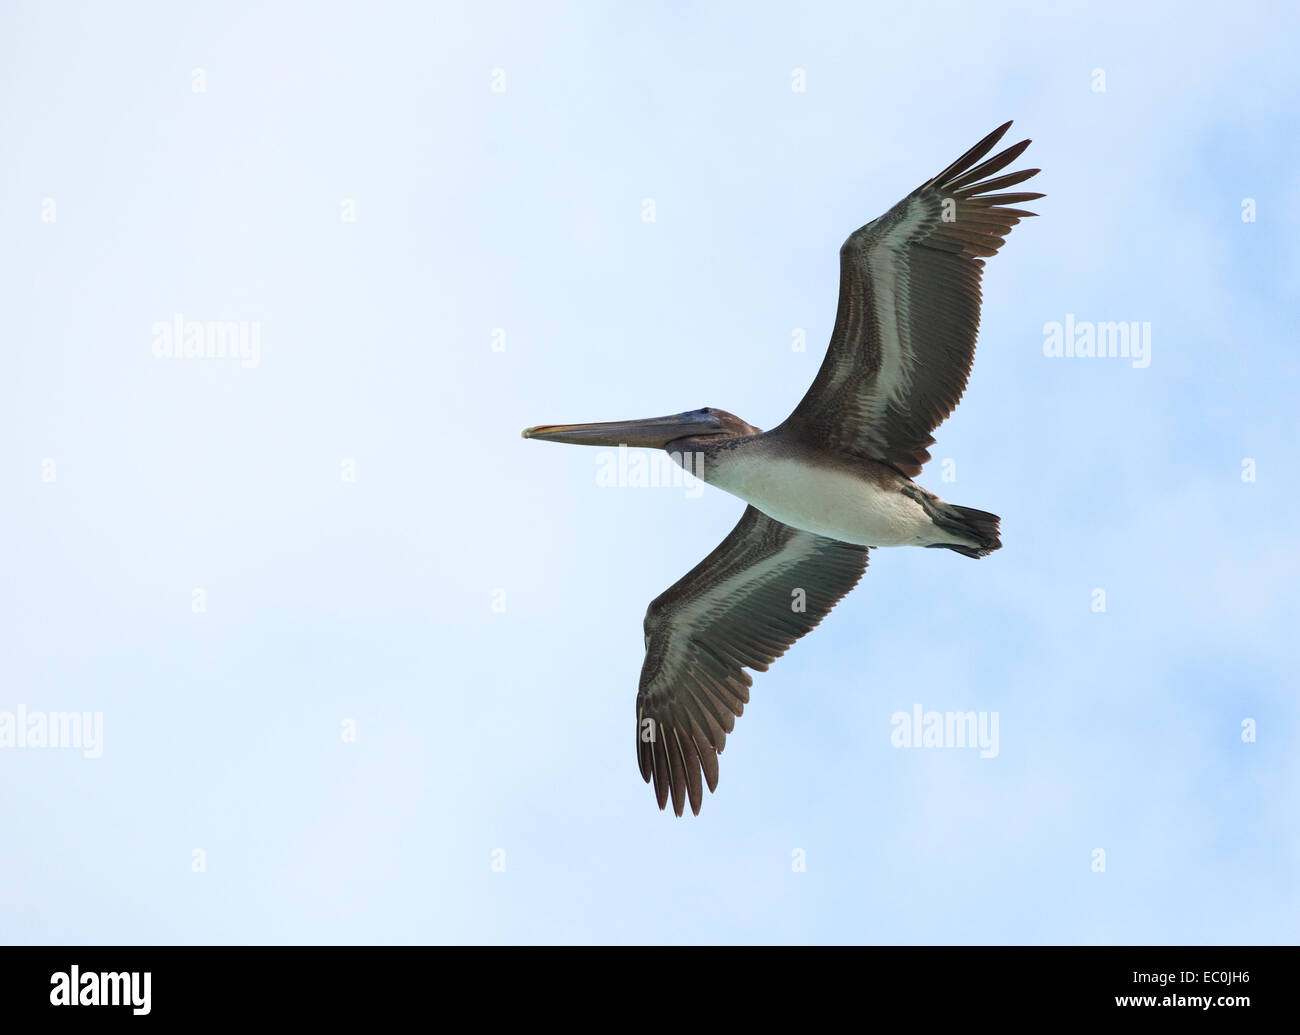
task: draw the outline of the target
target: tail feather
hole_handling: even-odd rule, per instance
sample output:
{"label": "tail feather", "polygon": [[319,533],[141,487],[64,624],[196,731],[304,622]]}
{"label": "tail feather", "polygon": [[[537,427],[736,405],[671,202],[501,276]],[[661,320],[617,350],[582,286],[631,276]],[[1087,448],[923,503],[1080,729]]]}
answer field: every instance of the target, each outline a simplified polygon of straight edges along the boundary
{"label": "tail feather", "polygon": [[974,545],[962,543],[946,543],[930,544],[934,547],[946,548],[972,558],[981,558],[1002,547],[999,536],[1000,520],[998,515],[976,509],[936,501],[931,516],[937,528],[971,541]]}

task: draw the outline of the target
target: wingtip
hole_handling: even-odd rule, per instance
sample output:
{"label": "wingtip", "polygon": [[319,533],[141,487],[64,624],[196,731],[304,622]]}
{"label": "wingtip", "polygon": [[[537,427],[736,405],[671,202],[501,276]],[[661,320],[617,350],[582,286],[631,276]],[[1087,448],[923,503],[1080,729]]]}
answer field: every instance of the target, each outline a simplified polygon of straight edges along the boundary
{"label": "wingtip", "polygon": [[1013,124],[1013,120],[1008,120],[987,135],[981,142],[981,146],[986,145],[988,150],[999,143]]}

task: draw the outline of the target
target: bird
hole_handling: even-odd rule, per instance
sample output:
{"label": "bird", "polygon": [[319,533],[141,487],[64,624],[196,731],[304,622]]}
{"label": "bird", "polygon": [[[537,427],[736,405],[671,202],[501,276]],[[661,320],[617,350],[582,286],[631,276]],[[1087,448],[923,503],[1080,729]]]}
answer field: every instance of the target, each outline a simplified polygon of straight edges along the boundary
{"label": "bird", "polygon": [[719,755],[750,697],[751,671],[765,671],[859,583],[873,547],[914,546],[945,549],[977,559],[1001,548],[999,516],[947,502],[914,481],[929,458],[934,430],[957,406],[967,385],[977,339],[984,260],[999,251],[1012,226],[1035,213],[1016,207],[1046,195],[1008,189],[1038,174],[1039,168],[1002,173],[1031,143],[1026,139],[986,159],[1013,123],[1007,121],[880,216],[850,234],[841,248],[837,312],[827,353],[811,387],[784,422],[766,433],[727,411],[709,406],[664,417],[616,422],[532,426],[522,437],[570,444],[662,448],[679,464],[748,504],[737,525],[704,560],[649,604],[644,620],[645,653],[636,701],[638,765],[662,812],[671,798],[675,815],[700,812],[704,787],[717,791]]}

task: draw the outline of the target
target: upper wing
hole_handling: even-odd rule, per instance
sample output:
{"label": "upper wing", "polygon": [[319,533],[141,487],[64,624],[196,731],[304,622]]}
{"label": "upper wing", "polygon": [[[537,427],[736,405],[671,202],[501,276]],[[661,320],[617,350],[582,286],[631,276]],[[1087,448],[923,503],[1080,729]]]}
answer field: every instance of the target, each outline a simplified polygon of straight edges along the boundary
{"label": "upper wing", "polygon": [[1007,206],[1044,196],[1038,193],[988,193],[1023,182],[1040,171],[1034,168],[987,179],[1018,158],[1031,141],[1025,140],[977,165],[1009,129],[1009,121],[882,216],[851,234],[841,249],[841,280],[837,316],[828,352],[811,388],[781,429],[810,438],[822,445],[890,464],[910,478],[919,474],[934,440],[930,433],[956,406],[968,381],[979,322],[983,258],[995,254],[1018,218],[1035,214]]}
{"label": "upper wing", "polygon": [[671,788],[675,814],[681,816],[688,792],[692,811],[698,815],[702,799],[701,771],[712,792],[718,783],[718,755],[749,697],[752,678],[742,667],[763,671],[796,640],[814,628],[857,583],[867,566],[868,548],[840,542],[788,526],[749,506],[735,528],[706,559],[649,605],[644,623],[647,650],[637,700],[637,753],[643,779],[653,781],[660,809],[664,809]]}

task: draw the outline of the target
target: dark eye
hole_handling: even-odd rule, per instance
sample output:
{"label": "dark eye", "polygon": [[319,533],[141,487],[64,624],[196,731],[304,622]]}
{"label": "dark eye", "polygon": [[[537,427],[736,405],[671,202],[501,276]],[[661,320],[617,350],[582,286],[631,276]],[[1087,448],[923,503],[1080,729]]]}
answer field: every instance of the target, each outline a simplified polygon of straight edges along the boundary
{"label": "dark eye", "polygon": [[704,407],[700,412],[707,414],[713,413],[712,408],[708,407]]}

